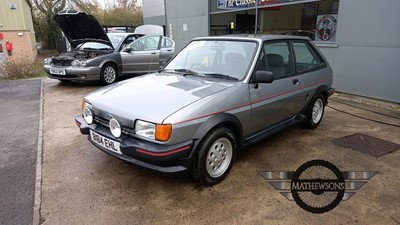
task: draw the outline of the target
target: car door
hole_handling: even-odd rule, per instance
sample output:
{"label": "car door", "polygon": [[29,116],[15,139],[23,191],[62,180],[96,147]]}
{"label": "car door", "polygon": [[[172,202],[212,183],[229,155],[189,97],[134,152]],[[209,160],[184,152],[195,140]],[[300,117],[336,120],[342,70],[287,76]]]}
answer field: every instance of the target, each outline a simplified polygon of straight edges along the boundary
{"label": "car door", "polygon": [[133,42],[123,49],[121,53],[122,67],[122,73],[126,74],[139,73],[145,73],[158,70],[159,68],[159,60],[161,40],[161,35],[153,35],[151,36],[145,36],[138,39]]}
{"label": "car door", "polygon": [[126,47],[127,45],[131,43],[137,39],[138,39],[137,35],[128,35],[122,42],[118,50],[119,51]]}
{"label": "car door", "polygon": [[252,131],[257,132],[291,118],[299,112],[302,106],[301,101],[303,101],[301,93],[301,85],[295,72],[292,54],[289,42],[285,41],[275,41],[271,42],[264,42],[262,51],[259,57],[257,66],[255,71],[260,70],[272,71],[274,75],[274,79],[272,83],[268,83],[250,84],[249,88],[252,110]]}
{"label": "car door", "polygon": [[175,52],[175,44],[173,40],[169,38],[165,37],[162,37],[162,41],[160,53],[160,66],[164,65],[164,63],[170,59],[173,55]]}
{"label": "car door", "polygon": [[302,91],[303,99],[306,99],[306,101],[302,101],[304,108],[317,90],[316,89],[320,83],[326,82],[327,77],[325,72],[326,64],[316,49],[309,41],[296,40],[291,42],[294,54],[296,72],[298,75],[298,79],[302,86]]}

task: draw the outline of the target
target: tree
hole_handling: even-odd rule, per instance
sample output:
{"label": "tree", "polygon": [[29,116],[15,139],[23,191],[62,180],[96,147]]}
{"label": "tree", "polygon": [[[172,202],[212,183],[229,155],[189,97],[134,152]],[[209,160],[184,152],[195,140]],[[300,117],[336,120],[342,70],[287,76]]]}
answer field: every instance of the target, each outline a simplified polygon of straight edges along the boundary
{"label": "tree", "polygon": [[139,4],[138,5],[138,0],[106,0],[106,9],[101,8],[97,0],[31,0],[33,3],[33,13],[35,30],[38,39],[42,41],[45,47],[49,49],[53,49],[57,47],[57,43],[61,33],[58,26],[54,20],[54,16],[60,11],[66,8],[77,9],[93,15],[97,18],[101,25],[106,26],[137,26],[143,24],[143,14]]}
{"label": "tree", "polygon": [[30,0],[34,2],[33,7],[33,13],[35,30],[39,39],[40,39],[47,48],[52,49],[57,48],[57,41],[60,36],[60,31],[56,23],[53,18],[60,11],[66,8],[74,8],[85,11],[89,13],[96,11],[99,7],[97,1],[91,0]]}
{"label": "tree", "polygon": [[105,0],[105,8],[93,14],[99,21],[103,26],[137,26],[143,24],[143,13],[137,0]]}

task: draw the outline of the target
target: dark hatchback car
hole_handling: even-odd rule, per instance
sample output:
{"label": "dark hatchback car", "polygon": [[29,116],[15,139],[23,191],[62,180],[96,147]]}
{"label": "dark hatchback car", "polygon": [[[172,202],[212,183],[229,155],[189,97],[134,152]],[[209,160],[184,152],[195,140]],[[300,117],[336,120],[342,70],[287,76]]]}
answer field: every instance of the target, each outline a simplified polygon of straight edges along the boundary
{"label": "dark hatchback car", "polygon": [[332,87],[333,75],[330,65],[315,45],[306,37],[262,35],[258,36],[234,36],[195,38],[161,70],[155,73],[133,78],[101,89],[85,97],[82,103],[82,114],[75,119],[81,133],[87,135],[90,142],[101,150],[115,157],[151,169],[167,173],[177,173],[190,172],[201,184],[212,185],[223,180],[228,174],[233,164],[237,151],[248,145],[259,141],[285,128],[301,123],[307,128],[315,128],[321,123],[328,97],[335,91]]}
{"label": "dark hatchback car", "polygon": [[161,35],[153,35],[143,36],[147,33],[140,34],[134,33],[106,33],[94,16],[75,10],[62,10],[54,18],[71,45],[71,51],[64,53],[45,59],[44,69],[50,78],[57,79],[61,81],[83,81],[100,80],[102,84],[106,85],[116,82],[120,76],[131,74],[142,74],[157,71],[164,62],[171,58],[175,51],[175,45],[174,41]]}

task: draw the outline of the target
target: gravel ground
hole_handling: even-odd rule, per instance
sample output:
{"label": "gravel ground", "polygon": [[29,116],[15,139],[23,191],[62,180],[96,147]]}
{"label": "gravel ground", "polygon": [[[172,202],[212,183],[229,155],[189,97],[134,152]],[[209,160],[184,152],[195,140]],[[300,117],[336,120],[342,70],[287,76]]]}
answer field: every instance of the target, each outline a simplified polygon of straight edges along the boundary
{"label": "gravel ground", "polygon": [[[290,128],[246,149],[243,153],[239,154],[227,179],[214,187],[205,187],[188,178],[167,177],[133,165],[129,165],[102,152],[89,143],[86,136],[81,135],[74,122],[74,117],[80,114],[81,100],[84,95],[100,87],[95,85],[63,84],[55,80],[44,79],[44,144],[42,200],[41,217],[43,224],[182,224],[364,224],[399,224],[400,218],[400,150],[379,158],[337,146],[331,142],[334,139],[359,132],[400,144],[400,127],[381,124],[349,115],[327,107],[323,121],[316,130],[304,130],[300,127]],[[314,214],[303,210],[293,201],[289,201],[256,172],[261,171],[295,171],[301,164],[314,159],[321,159],[329,161],[343,171],[378,171],[378,173],[352,197],[348,201],[343,201],[333,210],[323,214]],[[331,101],[329,106],[370,119],[380,120],[400,125],[400,120],[385,117],[372,112]]]}

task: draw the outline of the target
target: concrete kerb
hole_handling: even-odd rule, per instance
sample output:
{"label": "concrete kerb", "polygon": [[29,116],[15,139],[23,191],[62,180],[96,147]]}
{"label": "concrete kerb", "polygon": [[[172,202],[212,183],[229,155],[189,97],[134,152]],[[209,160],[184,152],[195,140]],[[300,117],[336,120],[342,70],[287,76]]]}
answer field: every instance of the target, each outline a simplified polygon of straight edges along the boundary
{"label": "concrete kerb", "polygon": [[43,79],[41,79],[40,92],[40,99],[39,126],[38,139],[36,163],[36,170],[35,189],[34,204],[33,221],[33,225],[39,225],[40,223],[40,215],[42,187],[42,164],[43,136]]}
{"label": "concrete kerb", "polygon": [[370,98],[342,92],[338,91],[331,97],[335,98],[348,101],[350,102],[354,102],[372,106],[380,108],[392,110],[396,111],[400,111],[400,104],[398,103],[390,102],[382,100]]}

